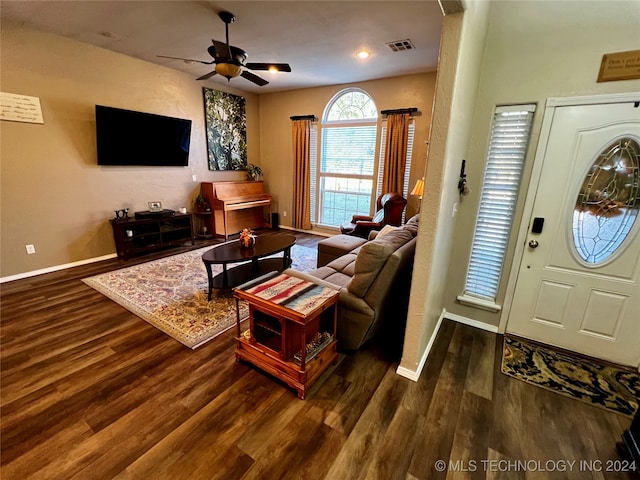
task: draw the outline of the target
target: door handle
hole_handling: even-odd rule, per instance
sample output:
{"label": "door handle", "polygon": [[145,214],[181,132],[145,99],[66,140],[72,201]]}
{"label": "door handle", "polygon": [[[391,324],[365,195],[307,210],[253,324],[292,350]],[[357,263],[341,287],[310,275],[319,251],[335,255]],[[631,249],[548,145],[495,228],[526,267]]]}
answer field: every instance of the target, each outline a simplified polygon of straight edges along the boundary
{"label": "door handle", "polygon": [[534,249],[538,247],[539,245],[538,241],[534,239],[531,239],[528,244],[530,248]]}

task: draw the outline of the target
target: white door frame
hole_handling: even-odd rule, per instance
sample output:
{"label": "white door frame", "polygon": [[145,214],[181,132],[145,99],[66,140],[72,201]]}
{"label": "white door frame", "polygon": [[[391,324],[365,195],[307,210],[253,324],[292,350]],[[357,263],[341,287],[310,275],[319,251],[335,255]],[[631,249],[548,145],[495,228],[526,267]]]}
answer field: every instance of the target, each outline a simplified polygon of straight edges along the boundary
{"label": "white door frame", "polygon": [[516,282],[525,250],[526,242],[529,232],[530,223],[543,165],[543,161],[546,155],[548,141],[552,126],[555,108],[565,106],[575,106],[618,103],[639,101],[640,97],[640,92],[601,95],[551,98],[547,99],[537,148],[522,217],[518,230],[518,235],[511,268],[509,274],[506,293],[499,324],[499,333],[505,333],[515,292]]}

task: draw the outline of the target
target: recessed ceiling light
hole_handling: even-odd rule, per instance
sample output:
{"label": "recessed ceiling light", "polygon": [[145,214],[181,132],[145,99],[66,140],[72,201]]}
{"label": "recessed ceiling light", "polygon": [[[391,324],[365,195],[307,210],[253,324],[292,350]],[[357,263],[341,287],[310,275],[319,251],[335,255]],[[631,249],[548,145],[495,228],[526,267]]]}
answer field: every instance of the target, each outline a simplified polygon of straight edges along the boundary
{"label": "recessed ceiling light", "polygon": [[365,59],[369,57],[370,55],[370,53],[369,52],[365,50],[360,50],[356,55],[361,59]]}

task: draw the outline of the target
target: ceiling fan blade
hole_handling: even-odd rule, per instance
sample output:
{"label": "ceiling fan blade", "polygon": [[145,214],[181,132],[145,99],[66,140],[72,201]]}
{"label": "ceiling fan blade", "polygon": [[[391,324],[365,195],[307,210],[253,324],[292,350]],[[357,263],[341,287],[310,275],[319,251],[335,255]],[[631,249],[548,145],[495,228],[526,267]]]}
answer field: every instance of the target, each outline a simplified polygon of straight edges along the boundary
{"label": "ceiling fan blade", "polygon": [[[219,42],[215,42],[214,45],[209,46],[207,50],[209,54],[213,57],[215,63],[230,63],[238,65],[243,65],[247,57],[247,55],[245,51],[237,47],[231,45],[227,46],[227,45]],[[229,57],[226,52],[231,52]]]}
{"label": "ceiling fan blade", "polygon": [[214,70],[202,76],[197,78],[196,80],[205,80],[212,77],[213,76],[217,74],[218,73]]}
{"label": "ceiling fan blade", "polygon": [[231,61],[233,57],[232,56],[231,48],[228,44],[212,39],[212,43],[214,47],[214,53],[212,53],[210,46],[208,50],[211,55],[218,61]]}
{"label": "ceiling fan blade", "polygon": [[258,76],[252,73],[245,70],[243,70],[241,74],[242,77],[258,85],[259,86],[263,86],[268,84],[269,82]]}
{"label": "ceiling fan blade", "polygon": [[252,70],[269,70],[274,69],[278,71],[285,72],[291,72],[291,68],[289,64],[285,63],[248,63],[244,66]]}
{"label": "ceiling fan blade", "polygon": [[194,63],[199,63],[203,64],[208,65],[215,63],[214,61],[208,62],[202,61],[200,60],[190,59],[179,57],[166,56],[162,55],[157,55],[157,57],[170,59],[179,60],[189,63],[189,62]]}

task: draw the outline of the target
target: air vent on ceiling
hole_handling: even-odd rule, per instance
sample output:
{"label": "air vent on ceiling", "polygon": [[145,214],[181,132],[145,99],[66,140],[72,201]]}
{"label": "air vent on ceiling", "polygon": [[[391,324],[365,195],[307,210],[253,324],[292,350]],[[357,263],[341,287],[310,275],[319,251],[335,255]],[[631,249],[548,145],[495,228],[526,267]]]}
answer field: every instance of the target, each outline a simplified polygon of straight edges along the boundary
{"label": "air vent on ceiling", "polygon": [[415,48],[410,39],[401,40],[385,43],[393,52],[397,52],[411,50],[415,49]]}

